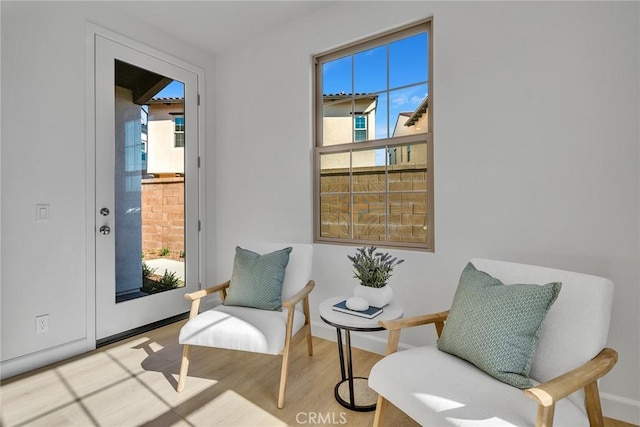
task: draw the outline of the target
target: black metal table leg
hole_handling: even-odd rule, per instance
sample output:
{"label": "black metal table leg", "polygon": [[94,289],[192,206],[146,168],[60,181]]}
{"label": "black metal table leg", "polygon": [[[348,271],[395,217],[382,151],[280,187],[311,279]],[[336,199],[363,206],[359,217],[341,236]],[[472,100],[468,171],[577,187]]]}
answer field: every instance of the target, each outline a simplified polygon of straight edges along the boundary
{"label": "black metal table leg", "polygon": [[[368,389],[367,378],[363,377],[354,377],[353,373],[352,356],[352,352],[350,336],[350,330],[345,329],[346,353],[346,375],[345,372],[345,356],[342,341],[341,328],[337,328],[338,346],[342,379],[335,387],[334,393],[337,401],[343,406],[351,410],[363,412],[375,410],[377,404],[359,405],[355,403],[355,384],[356,380],[360,383],[364,382],[363,387]],[[349,401],[345,400],[340,394],[340,387],[345,383],[348,385]]]}
{"label": "black metal table leg", "polygon": [[339,357],[340,364],[341,376],[342,381],[346,380],[347,378],[345,371],[345,367],[344,356],[342,338],[342,331],[340,328],[336,328],[337,334],[337,342]]}

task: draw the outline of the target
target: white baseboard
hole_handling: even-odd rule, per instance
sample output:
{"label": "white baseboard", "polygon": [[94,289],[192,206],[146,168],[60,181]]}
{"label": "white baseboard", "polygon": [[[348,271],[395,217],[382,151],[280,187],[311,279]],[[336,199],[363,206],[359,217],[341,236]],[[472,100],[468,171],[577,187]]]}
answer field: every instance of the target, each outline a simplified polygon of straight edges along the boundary
{"label": "white baseboard", "polygon": [[640,425],[640,401],[639,401],[601,392],[600,394],[603,413],[605,416],[636,425]]}
{"label": "white baseboard", "polygon": [[87,340],[83,338],[78,340],[63,344],[44,350],[0,362],[0,379],[4,379],[42,367],[88,351],[92,349],[87,345]]}
{"label": "white baseboard", "polygon": [[[604,415],[608,417],[623,421],[640,426],[640,402],[630,399],[606,393],[601,392],[601,401]],[[386,350],[386,341],[376,336],[361,332],[351,332],[351,342],[353,347],[380,354],[384,354]],[[312,321],[312,332],[314,336],[336,342],[337,338],[336,329],[323,322]],[[413,348],[413,346],[400,343],[398,348],[403,349]]]}

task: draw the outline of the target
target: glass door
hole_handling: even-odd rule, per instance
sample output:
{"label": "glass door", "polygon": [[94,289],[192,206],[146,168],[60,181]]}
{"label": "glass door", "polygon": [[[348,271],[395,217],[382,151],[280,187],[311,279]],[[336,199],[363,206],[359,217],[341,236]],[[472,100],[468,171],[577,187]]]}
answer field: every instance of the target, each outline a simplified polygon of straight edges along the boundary
{"label": "glass door", "polygon": [[96,60],[96,151],[96,339],[99,340],[188,311],[189,307],[182,295],[198,288],[197,129],[197,74],[101,36],[96,35]]}

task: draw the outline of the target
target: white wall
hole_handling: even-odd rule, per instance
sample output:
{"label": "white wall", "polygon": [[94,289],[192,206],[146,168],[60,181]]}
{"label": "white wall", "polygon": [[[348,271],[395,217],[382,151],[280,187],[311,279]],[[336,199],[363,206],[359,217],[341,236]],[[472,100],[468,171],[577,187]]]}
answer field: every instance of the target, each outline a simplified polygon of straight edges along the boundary
{"label": "white wall", "polygon": [[[216,57],[217,157],[214,180],[207,182],[216,186],[217,239],[208,241],[218,249],[216,281],[229,276],[235,243],[252,240],[312,241],[311,55],[421,18],[433,16],[434,42],[435,230],[436,252],[432,253],[392,251],[406,260],[392,280],[397,299],[409,315],[448,308],[464,263],[474,255],[550,266],[610,277],[616,285],[609,344],[620,352],[619,364],[601,384],[606,414],[640,424],[639,343],[640,232],[639,75],[639,7],[638,3],[514,2],[482,3],[352,2],[337,4]],[[315,334],[332,338],[335,334],[318,319],[317,304],[329,296],[350,293],[355,284],[346,255],[354,251],[351,247],[315,245],[314,274],[317,286],[312,295]],[[413,330],[401,337],[405,346],[434,341],[434,332]],[[361,336],[358,345],[381,349],[385,334]],[[245,109],[248,98],[254,111],[265,112],[248,118],[236,113]]]}
{"label": "white wall", "polygon": [[[1,134],[2,236],[2,369],[9,362],[41,355],[40,366],[86,345],[86,268],[85,175],[85,25],[86,19],[206,69],[209,80],[203,103],[207,111],[205,206],[208,260],[204,284],[228,278],[236,242],[255,240],[312,241],[311,55],[425,17],[434,15],[434,102],[436,233],[436,253],[392,251],[406,260],[392,280],[396,295],[408,315],[448,308],[463,264],[474,255],[541,264],[611,277],[617,285],[609,344],[620,352],[620,362],[602,384],[606,414],[640,424],[638,413],[639,389],[640,185],[639,120],[639,5],[635,3],[491,3],[361,2],[338,4],[285,26],[215,58],[132,20],[102,4],[77,2],[1,2],[2,126]],[[317,303],[329,296],[349,293],[355,284],[346,257],[354,248],[316,244],[314,274],[318,285],[311,297],[316,335],[335,336],[317,317]],[[413,331],[401,337],[405,346],[434,341],[434,333]],[[35,336],[34,318],[41,313],[50,313],[50,334]],[[35,224],[35,203],[50,203],[51,222]],[[357,343],[374,349],[385,334],[368,334]],[[251,121],[236,112],[244,110],[251,99]]]}
{"label": "white wall", "polygon": [[[87,67],[87,25],[89,21],[209,71],[214,69],[214,58],[128,17],[104,4],[91,2],[3,2],[1,6],[2,98],[2,259],[1,353],[3,377],[85,350],[96,344],[87,338],[95,335],[87,321],[87,312],[91,306],[86,284],[92,280],[87,255],[92,250],[87,246],[86,195],[93,183],[85,181],[87,104],[85,90]],[[49,203],[51,221],[43,223],[35,223],[35,207],[37,203]],[[35,315],[49,313],[49,333],[35,335]],[[212,104],[212,89],[203,95],[205,103]]]}

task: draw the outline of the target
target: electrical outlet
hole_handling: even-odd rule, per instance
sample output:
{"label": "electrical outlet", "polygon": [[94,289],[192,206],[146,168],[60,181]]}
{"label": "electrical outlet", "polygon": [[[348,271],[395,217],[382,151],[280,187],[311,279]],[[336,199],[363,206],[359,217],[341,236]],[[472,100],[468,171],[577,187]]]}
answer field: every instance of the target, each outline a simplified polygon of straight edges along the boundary
{"label": "electrical outlet", "polygon": [[37,316],[36,319],[36,334],[44,334],[48,332],[49,327],[48,323],[48,319],[49,315],[45,314],[46,315]]}

